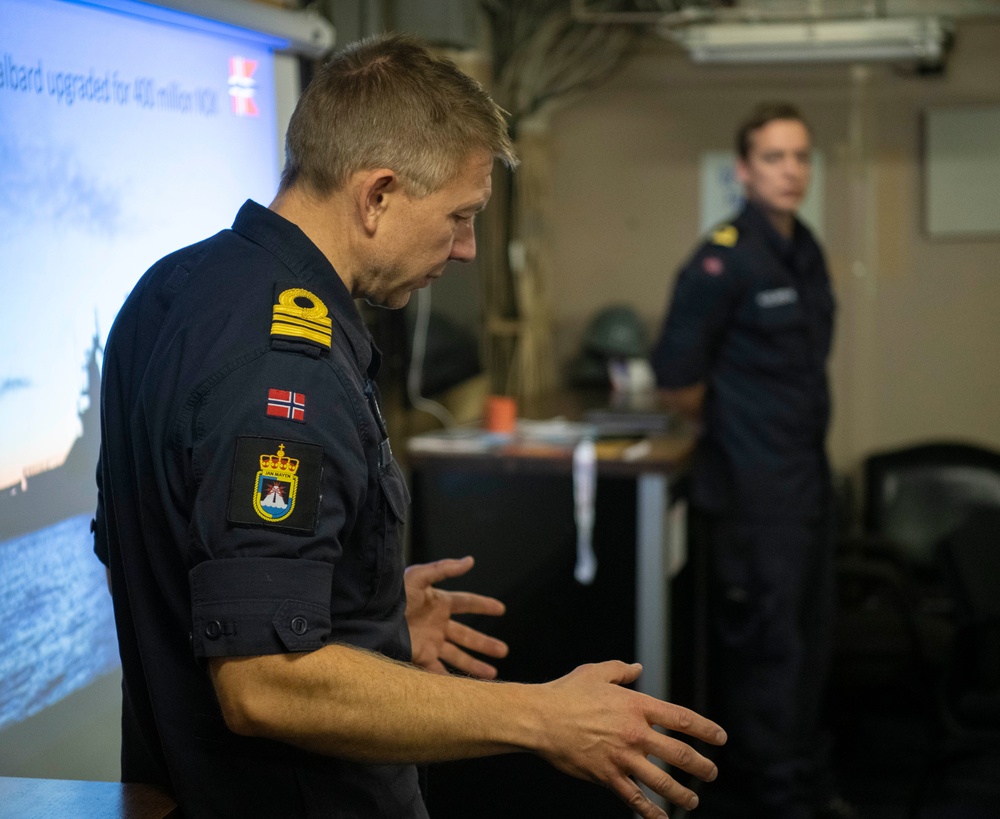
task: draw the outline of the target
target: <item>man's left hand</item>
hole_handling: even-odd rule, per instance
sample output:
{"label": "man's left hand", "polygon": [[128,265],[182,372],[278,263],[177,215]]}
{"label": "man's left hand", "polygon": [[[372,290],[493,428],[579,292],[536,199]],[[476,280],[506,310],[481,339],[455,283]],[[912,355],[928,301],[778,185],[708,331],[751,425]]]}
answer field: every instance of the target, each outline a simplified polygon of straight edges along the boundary
{"label": "man's left hand", "polygon": [[467,653],[472,651],[497,659],[505,657],[508,652],[507,644],[450,618],[455,614],[481,614],[499,616],[505,612],[505,604],[494,598],[467,592],[454,592],[435,588],[434,583],[463,575],[473,567],[474,559],[469,556],[461,559],[445,559],[426,564],[416,564],[406,569],[404,580],[407,601],[406,612],[415,664],[435,673],[448,674],[448,666],[471,676],[483,679],[494,679],[497,675],[497,668]]}

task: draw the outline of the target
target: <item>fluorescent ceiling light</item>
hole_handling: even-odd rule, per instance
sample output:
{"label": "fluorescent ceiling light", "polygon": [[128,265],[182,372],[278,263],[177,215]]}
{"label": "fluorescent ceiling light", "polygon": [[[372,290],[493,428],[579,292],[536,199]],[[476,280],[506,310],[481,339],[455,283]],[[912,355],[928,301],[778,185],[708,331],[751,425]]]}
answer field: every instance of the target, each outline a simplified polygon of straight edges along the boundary
{"label": "fluorescent ceiling light", "polygon": [[661,33],[683,45],[695,62],[786,62],[908,60],[936,62],[943,58],[946,33],[940,21],[933,18],[900,18],[849,20],[822,20],[802,22],[781,22],[711,23],[661,29]]}

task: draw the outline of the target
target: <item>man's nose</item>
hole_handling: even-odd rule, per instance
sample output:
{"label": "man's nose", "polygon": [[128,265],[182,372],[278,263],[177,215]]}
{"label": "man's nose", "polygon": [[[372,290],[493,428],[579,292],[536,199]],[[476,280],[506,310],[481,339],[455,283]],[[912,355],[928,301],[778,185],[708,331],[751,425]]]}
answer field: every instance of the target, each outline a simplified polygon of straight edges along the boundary
{"label": "man's nose", "polygon": [[804,174],[808,171],[808,164],[797,157],[792,157],[785,161],[785,172],[791,175],[800,176]]}
{"label": "man's nose", "polygon": [[463,224],[459,228],[454,239],[450,256],[451,260],[463,262],[469,262],[475,259],[476,253],[476,242],[474,229],[471,224]]}

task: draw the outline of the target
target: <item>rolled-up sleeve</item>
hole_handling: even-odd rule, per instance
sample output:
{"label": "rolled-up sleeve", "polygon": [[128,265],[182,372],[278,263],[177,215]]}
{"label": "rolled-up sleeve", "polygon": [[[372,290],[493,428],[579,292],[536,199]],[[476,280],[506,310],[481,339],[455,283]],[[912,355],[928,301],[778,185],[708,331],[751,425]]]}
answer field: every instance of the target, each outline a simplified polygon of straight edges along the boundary
{"label": "rolled-up sleeve", "polygon": [[[190,554],[191,635],[193,652],[198,658],[314,651],[329,642],[333,633],[335,572],[343,574],[344,539],[353,527],[367,488],[368,474],[356,407],[329,364],[294,355],[269,353],[221,380],[202,399],[194,427],[201,433],[192,447],[193,473],[197,480],[187,544]],[[286,389],[302,396],[304,423],[267,414],[270,388]]]}
{"label": "rolled-up sleeve", "polygon": [[198,658],[311,651],[322,647],[329,638],[331,631],[330,590],[333,568],[332,564],[310,560],[272,558],[235,558],[209,561],[198,564],[189,574],[193,616],[192,649]]}

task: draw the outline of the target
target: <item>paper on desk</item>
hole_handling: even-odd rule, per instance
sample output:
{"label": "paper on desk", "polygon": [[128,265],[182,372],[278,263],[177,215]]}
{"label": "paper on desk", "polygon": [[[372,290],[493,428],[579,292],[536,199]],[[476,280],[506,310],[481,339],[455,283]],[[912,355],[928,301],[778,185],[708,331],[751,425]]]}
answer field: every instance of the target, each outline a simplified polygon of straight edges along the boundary
{"label": "paper on desk", "polygon": [[496,434],[488,433],[477,427],[458,427],[438,432],[418,435],[410,438],[406,446],[410,452],[449,453],[484,453],[495,447],[497,440]]}
{"label": "paper on desk", "polygon": [[596,428],[593,424],[570,421],[560,416],[552,419],[542,420],[519,419],[516,428],[516,436],[525,440],[558,443],[573,444],[585,438],[594,438],[596,434]]}
{"label": "paper on desk", "polygon": [[412,452],[449,453],[479,453],[491,451],[501,446],[523,443],[544,443],[558,445],[574,446],[581,440],[594,437],[595,428],[592,424],[572,422],[560,417],[547,420],[518,419],[514,433],[496,433],[487,431],[477,426],[459,427],[418,435],[409,439],[407,447]]}

